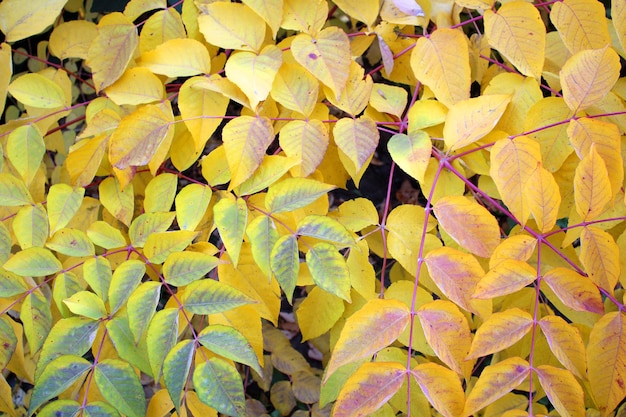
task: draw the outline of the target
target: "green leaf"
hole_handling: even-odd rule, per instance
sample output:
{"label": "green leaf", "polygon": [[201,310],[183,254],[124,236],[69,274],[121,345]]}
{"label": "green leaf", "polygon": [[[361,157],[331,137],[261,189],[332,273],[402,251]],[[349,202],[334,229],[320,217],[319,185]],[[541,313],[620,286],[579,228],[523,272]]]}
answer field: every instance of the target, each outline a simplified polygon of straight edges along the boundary
{"label": "green leaf", "polygon": [[177,231],[171,231],[160,233],[153,233],[149,235],[144,246],[144,254],[152,264],[159,264],[164,262],[168,255],[172,253],[182,251],[195,239],[198,234],[198,232],[179,230]]}
{"label": "green leaf", "polygon": [[112,315],[124,305],[132,292],[138,286],[146,271],[146,268],[144,263],[138,260],[128,260],[119,265],[112,276],[108,294],[110,309],[110,314]]}
{"label": "green leaf", "polygon": [[79,403],[73,400],[56,400],[45,405],[37,414],[38,417],[68,417],[76,415],[79,413],[81,406]]}
{"label": "green leaf", "polygon": [[313,179],[297,178],[288,178],[270,186],[265,198],[265,204],[268,210],[273,213],[277,213],[291,211],[304,207],[336,188],[335,186],[323,183]]}
{"label": "green leaf", "polygon": [[50,233],[51,235],[60,229],[65,227],[78,211],[83,200],[85,189],[81,187],[73,188],[66,184],[59,183],[51,186],[48,193],[46,206],[48,214]]}
{"label": "green leaf", "polygon": [[267,216],[259,216],[250,222],[246,229],[246,233],[251,246],[252,255],[254,260],[264,274],[269,280],[271,277],[271,252],[279,237],[278,231],[276,229],[273,220]]}
{"label": "green leaf", "polygon": [[285,293],[288,301],[291,304],[298,277],[299,269],[299,254],[297,238],[292,235],[286,235],[279,238],[271,250],[270,259],[271,268],[278,282]]}
{"label": "green leaf", "polygon": [[144,208],[146,213],[159,212],[168,212],[170,211],[176,195],[178,179],[176,175],[169,173],[163,173],[153,178],[146,187],[145,191]]}
{"label": "green leaf", "polygon": [[152,319],[148,327],[146,340],[147,344],[148,356],[154,379],[157,381],[161,378],[161,372],[164,359],[176,342],[178,335],[179,320],[177,308],[167,308],[157,312]]}
{"label": "green leaf", "polygon": [[75,314],[96,320],[98,320],[108,315],[103,301],[94,293],[87,291],[79,291],[66,300],[63,300],[70,311]]}
{"label": "green leaf", "polygon": [[48,364],[57,357],[66,354],[82,356],[90,349],[95,337],[100,322],[82,317],[71,317],[66,319],[62,319],[55,323],[44,343],[40,355],[35,374],[36,381]]}
{"label": "green leaf", "polygon": [[319,243],[312,247],[306,255],[306,262],[315,283],[324,290],[350,302],[350,278],[349,271],[344,258],[338,251],[336,247],[327,243]]}
{"label": "green leaf", "polygon": [[134,337],[129,327],[128,321],[128,317],[122,314],[123,310],[105,324],[110,338],[120,358],[128,362],[132,365],[138,368],[145,374],[150,375],[152,371],[148,359],[147,347],[145,333],[139,343],[135,342]]}
{"label": "green leaf", "polygon": [[220,234],[222,240],[234,265],[237,265],[247,222],[248,212],[246,204],[243,199],[238,199],[224,198],[214,205],[214,220]]}
{"label": "green leaf", "polygon": [[185,251],[171,253],[167,258],[163,264],[162,273],[167,283],[178,287],[186,285],[203,277],[220,263],[219,259],[214,256],[198,252]]}
{"label": "green leaf", "polygon": [[33,203],[31,195],[22,181],[9,174],[4,173],[0,173],[0,206],[19,206]]}
{"label": "green leaf", "polygon": [[63,228],[55,233],[50,240],[46,243],[46,247],[64,255],[77,257],[92,256],[95,254],[95,249],[93,244],[86,234],[82,231],[77,229]]}
{"label": "green leaf", "polygon": [[18,341],[14,331],[12,327],[8,322],[8,318],[3,315],[0,319],[0,346],[4,347],[0,351],[0,368],[4,369],[9,362],[17,346]]}
{"label": "green leaf", "polygon": [[21,294],[29,290],[30,288],[21,276],[5,270],[4,268],[0,268],[0,297],[4,298],[8,298],[16,295]]}
{"label": "green leaf", "polygon": [[126,239],[125,239],[123,234],[119,230],[103,221],[97,221],[90,225],[87,231],[87,235],[94,244],[106,249],[111,249],[123,247],[127,245]]}
{"label": "green leaf", "polygon": [[108,404],[100,401],[95,401],[97,402],[88,403],[84,409],[84,417],[118,417],[120,416],[119,412],[115,408]]}
{"label": "green leaf", "polygon": [[190,283],[186,288],[180,298],[181,302],[186,310],[195,314],[213,314],[232,309],[242,305],[256,303],[256,301],[234,288],[226,284],[221,283],[212,279],[204,279]]}
{"label": "green leaf", "polygon": [[164,360],[162,370],[163,374],[163,378],[169,394],[178,412],[181,404],[181,399],[184,387],[187,381],[193,358],[195,350],[193,340],[183,340],[174,346],[167,355]]}
{"label": "green leaf", "polygon": [[129,228],[128,232],[131,243],[134,247],[139,248],[144,246],[147,240],[152,234],[166,232],[171,225],[175,217],[175,213],[171,212],[148,212],[140,215],[133,220]]}
{"label": "green leaf", "polygon": [[335,245],[340,248],[343,248],[356,245],[355,239],[341,223],[329,217],[320,215],[309,215],[303,219],[298,223],[296,233],[302,236],[306,236],[327,241]]}
{"label": "green leaf", "polygon": [[242,382],[241,377],[234,367],[223,360],[218,358],[212,358],[207,361],[197,366],[194,372],[193,379],[194,386],[201,401],[220,412],[230,416],[245,416],[245,402]]}
{"label": "green leaf", "polygon": [[58,273],[62,268],[62,264],[49,250],[38,247],[32,247],[21,251],[12,256],[4,265],[4,269],[22,276],[40,277]]}
{"label": "green leaf", "polygon": [[112,277],[112,271],[110,263],[108,259],[102,256],[91,258],[86,260],[83,265],[83,278],[100,298],[106,303],[108,300],[108,295]]}
{"label": "green leaf", "polygon": [[95,381],[103,397],[121,413],[129,417],[140,417],[145,416],[146,408],[146,403],[143,388],[133,368],[127,363],[123,361],[115,359],[106,359],[101,361],[95,369],[94,376]]}
{"label": "green leaf", "polygon": [[53,298],[56,306],[63,317],[70,317],[73,315],[64,303],[64,300],[70,297],[74,294],[84,289],[84,281],[71,272],[64,272],[57,275],[54,281]]}
{"label": "green leaf", "polygon": [[13,231],[22,249],[26,249],[34,246],[43,247],[48,237],[48,222],[46,210],[41,204],[23,206],[17,213],[13,221]]}
{"label": "green leaf", "polygon": [[182,230],[194,231],[202,219],[208,207],[212,196],[212,192],[211,188],[202,184],[189,184],[182,189],[176,196],[175,200],[176,204],[176,217],[178,225]]}
{"label": "green leaf", "polygon": [[219,355],[232,360],[249,366],[256,371],[259,375],[263,375],[263,371],[256,355],[247,339],[238,331],[232,327],[218,324],[206,326],[198,335],[198,339],[201,344],[211,351]]}
{"label": "green leaf", "polygon": [[72,384],[84,375],[93,366],[90,362],[76,355],[64,355],[55,359],[47,365],[45,369],[38,379],[33,391],[30,403],[30,413],[31,415],[45,402],[67,390]]}
{"label": "green leaf", "polygon": [[138,343],[141,337],[148,326],[155,312],[160,296],[161,282],[148,281],[143,283],[133,291],[128,300],[127,305],[127,311],[128,321],[130,329],[133,334],[136,343]]}
{"label": "green leaf", "polygon": [[3,222],[0,222],[0,264],[3,264],[9,259],[11,252],[12,241],[10,232],[4,224]]}

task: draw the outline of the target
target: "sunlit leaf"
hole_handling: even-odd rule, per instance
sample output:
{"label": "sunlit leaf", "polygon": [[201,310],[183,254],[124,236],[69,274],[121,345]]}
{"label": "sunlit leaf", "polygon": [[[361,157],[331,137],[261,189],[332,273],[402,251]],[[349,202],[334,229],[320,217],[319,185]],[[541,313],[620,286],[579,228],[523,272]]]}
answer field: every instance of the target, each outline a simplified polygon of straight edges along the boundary
{"label": "sunlit leaf", "polygon": [[553,5],[550,15],[551,21],[557,29],[564,43],[572,54],[585,50],[602,48],[611,44],[611,40],[606,22],[604,6],[600,2],[592,0],[568,0]]}
{"label": "sunlit leaf", "polygon": [[178,309],[174,308],[166,308],[155,313],[147,329],[146,340],[148,359],[154,380],[160,380],[165,357],[174,346],[177,340],[179,324],[179,318]]}
{"label": "sunlit leaf", "polygon": [[151,233],[148,237],[144,245],[144,254],[151,263],[159,264],[164,262],[171,253],[183,251],[194,239],[199,234],[196,232],[180,230],[157,233]]}
{"label": "sunlit leaf", "polygon": [[431,154],[432,144],[429,135],[425,132],[420,130],[408,135],[404,134],[396,134],[392,136],[388,143],[388,150],[394,161],[404,171],[420,182],[423,182],[425,174]]}
{"label": "sunlit leaf", "polygon": [[107,312],[103,301],[94,293],[87,291],[79,291],[63,301],[69,310],[76,315],[82,316],[96,320],[106,316]]}
{"label": "sunlit leaf", "polygon": [[14,235],[22,249],[26,249],[34,246],[39,247],[43,247],[48,237],[48,233],[47,214],[45,208],[40,204],[21,207],[15,215],[12,226]]}
{"label": "sunlit leaf", "polygon": [[313,339],[327,332],[339,319],[344,311],[344,304],[342,299],[328,292],[322,290],[318,287],[314,287],[297,309],[296,313],[302,334],[303,340]]}
{"label": "sunlit leaf", "polygon": [[236,199],[224,198],[217,203],[214,207],[214,211],[215,223],[220,233],[221,238],[228,251],[230,257],[234,265],[238,263],[240,251],[247,223],[248,213],[246,202],[242,199]]}
{"label": "sunlit leaf", "polygon": [[576,168],[574,178],[574,197],[576,210],[583,220],[593,220],[601,214],[611,199],[611,186],[606,165],[598,153],[595,149],[595,145],[592,145],[587,155],[583,158]]}
{"label": "sunlit leaf", "polygon": [[24,333],[27,339],[29,348],[31,352],[38,352],[46,340],[49,334],[53,324],[53,319],[48,299],[44,296],[42,292],[38,290],[30,293],[25,297],[20,310],[20,318],[23,324]]}
{"label": "sunlit leaf", "polygon": [[62,264],[49,250],[38,247],[30,247],[19,252],[13,255],[2,267],[6,270],[22,276],[32,276],[39,277],[54,274],[62,269]]}
{"label": "sunlit leaf", "polygon": [[154,315],[160,298],[161,282],[148,281],[140,285],[133,291],[128,300],[127,305],[127,312],[129,327],[134,337],[137,344],[146,330],[151,320]]}
{"label": "sunlit leaf", "polygon": [[18,127],[9,134],[6,144],[6,155],[13,166],[23,179],[26,185],[29,185],[32,181],[40,167],[45,153],[45,145],[42,134],[36,125],[32,124]]}
{"label": "sunlit leaf", "polygon": [[297,111],[305,116],[309,117],[313,110],[317,101],[318,97],[319,84],[314,76],[300,65],[284,62],[276,75],[270,94],[275,101],[292,110]]}
{"label": "sunlit leaf", "polygon": [[291,171],[294,176],[306,177],[315,171],[324,158],[329,142],[329,136],[327,128],[321,121],[314,119],[308,121],[300,120],[294,120],[287,123],[280,131],[279,140],[280,145],[286,155],[299,161],[299,166],[291,169]]}
{"label": "sunlit leaf", "polygon": [[84,188],[73,188],[66,184],[55,184],[50,187],[48,194],[46,207],[48,215],[50,231],[51,235],[62,228],[64,228],[79,210],[85,192]]}
{"label": "sunlit leaf", "polygon": [[193,39],[171,39],[159,45],[153,50],[143,53],[139,62],[140,66],[148,68],[152,72],[165,75],[169,77],[178,77],[191,76],[199,74],[208,74],[210,71],[210,57],[207,48],[198,41]]}
{"label": "sunlit leaf", "polygon": [[[198,19],[198,23],[199,29],[209,43],[224,49],[235,49],[259,52],[262,44],[265,38],[266,24],[253,10],[244,4],[225,2],[215,2],[213,3],[204,5],[200,8],[201,13]],[[247,30],[240,30],[243,26]]]}
{"label": "sunlit leaf", "polygon": [[164,359],[162,371],[165,384],[169,394],[177,410],[179,409],[183,390],[188,377],[193,358],[194,348],[194,342],[191,340],[183,340],[172,348]]}
{"label": "sunlit leaf", "polygon": [[558,185],[554,177],[549,171],[542,167],[538,167],[525,184],[525,193],[530,210],[536,222],[540,232],[545,233],[551,230],[556,223],[561,202],[561,197]]}
{"label": "sunlit leaf", "polygon": [[299,221],[297,225],[296,233],[300,235],[327,241],[334,244],[338,247],[342,248],[355,245],[356,243],[353,237],[345,228],[342,224],[335,220],[326,216],[316,215],[310,215]]}
{"label": "sunlit leaf", "polygon": [[32,198],[29,192],[26,188],[23,182],[19,180],[15,177],[9,174],[4,173],[0,173],[0,205],[7,206],[18,206],[33,203]]}
{"label": "sunlit leaf", "polygon": [[175,286],[184,286],[203,277],[218,265],[219,261],[217,257],[198,252],[185,251],[181,252],[174,252],[168,255],[163,265],[162,272],[163,276],[168,283]]}
{"label": "sunlit leaf", "polygon": [[476,332],[467,358],[477,358],[501,351],[514,344],[530,331],[533,324],[533,319],[530,314],[518,308],[512,308],[492,315],[480,326]]}
{"label": "sunlit leaf", "polygon": [[146,271],[146,267],[144,263],[138,260],[128,260],[119,265],[115,270],[112,275],[108,293],[110,309],[111,314],[113,314],[124,305],[132,293],[141,281]]}
{"label": "sunlit leaf", "polygon": [[350,302],[350,274],[344,257],[340,254],[335,246],[328,243],[319,243],[310,248],[306,255],[306,262],[314,282],[321,288],[349,302]]}
{"label": "sunlit leaf", "polygon": [[487,272],[483,278],[477,284],[473,297],[481,299],[490,298],[513,293],[534,282],[537,278],[537,271],[526,262],[513,259],[508,259],[498,264]]}
{"label": "sunlit leaf", "polygon": [[0,29],[4,33],[7,42],[14,42],[37,34],[41,32],[49,26],[54,23],[66,2],[65,0],[52,0],[54,1],[41,0],[25,3],[19,0],[8,0],[1,3],[0,10]]}
{"label": "sunlit leaf", "polygon": [[120,78],[114,83],[105,89],[107,96],[117,104],[120,105],[128,104],[133,105],[150,103],[162,99],[164,92],[164,86],[160,79],[148,69],[141,67],[127,69]]}
{"label": "sunlit leaf", "polygon": [[270,252],[269,263],[276,279],[284,292],[288,302],[291,303],[297,281],[300,261],[299,256],[297,238],[293,235],[286,235],[277,239]]}

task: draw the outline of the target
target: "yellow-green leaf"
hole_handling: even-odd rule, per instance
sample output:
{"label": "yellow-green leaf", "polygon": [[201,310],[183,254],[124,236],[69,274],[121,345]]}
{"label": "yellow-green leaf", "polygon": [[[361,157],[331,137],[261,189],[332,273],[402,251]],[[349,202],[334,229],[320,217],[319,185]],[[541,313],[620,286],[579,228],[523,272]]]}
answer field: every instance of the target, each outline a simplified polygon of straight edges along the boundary
{"label": "yellow-green leaf", "polygon": [[48,218],[51,236],[57,231],[65,227],[78,211],[83,200],[85,189],[81,187],[73,188],[69,185],[60,183],[52,185],[48,192],[46,209],[47,207]]}
{"label": "yellow-green leaf", "polygon": [[101,256],[88,258],[83,265],[83,278],[89,285],[94,292],[105,302],[108,300],[108,296],[109,288],[112,276],[112,271],[110,263],[108,259]]}
{"label": "yellow-green leaf", "polygon": [[154,212],[169,212],[174,201],[177,189],[177,176],[171,173],[163,173],[152,178],[145,188],[144,205],[145,212],[149,213]]}
{"label": "yellow-green leaf", "polygon": [[95,249],[93,244],[83,230],[75,229],[65,228],[57,231],[46,244],[46,247],[64,255],[77,257],[88,256],[93,256],[95,253]]}
{"label": "yellow-green leaf", "polygon": [[176,215],[177,223],[182,230],[195,230],[207,210],[212,194],[211,188],[201,184],[190,184],[181,189],[175,197],[176,207]]}
{"label": "yellow-green leaf", "polygon": [[13,42],[30,37],[39,33],[54,23],[66,2],[66,0],[36,0],[31,2],[25,3],[19,0],[5,0],[0,6],[0,29],[4,33],[7,42]]}
{"label": "yellow-green leaf", "polygon": [[222,198],[214,207],[214,220],[230,258],[235,266],[237,265],[245,231],[247,225],[248,213],[246,202],[242,199]]}
{"label": "yellow-green leaf", "polygon": [[193,376],[193,382],[199,397],[202,402],[222,413],[232,416],[245,416],[246,405],[241,377],[236,368],[222,359],[214,357],[196,367]]}
{"label": "yellow-green leaf", "polygon": [[449,151],[454,151],[475,142],[483,137],[493,129],[504,112],[511,99],[511,95],[497,94],[495,95],[485,95],[478,97],[455,102],[451,107],[447,114],[443,131],[444,140],[445,144]]}
{"label": "yellow-green leaf", "polygon": [[486,10],[484,15],[485,33],[491,46],[511,61],[522,74],[540,79],[542,75],[546,41],[546,29],[538,10],[534,5],[521,1],[515,1],[504,4],[495,13],[491,10]]}
{"label": "yellow-green leaf", "polygon": [[62,268],[62,264],[49,250],[38,247],[31,247],[14,254],[3,266],[4,269],[22,276],[27,276],[38,277],[50,275],[59,272]]}
{"label": "yellow-green leaf", "polygon": [[500,229],[497,221],[493,215],[486,209],[474,201],[461,196],[445,196],[438,200],[434,206],[434,212],[439,222],[439,224],[453,239],[463,247],[475,255],[488,258],[500,242]]}
{"label": "yellow-green leaf", "polygon": [[66,97],[62,87],[49,78],[37,73],[28,73],[17,78],[9,85],[7,90],[19,101],[25,105],[40,108],[45,108],[50,109],[66,106]]}
{"label": "yellow-green leaf", "polygon": [[133,291],[137,288],[146,272],[146,267],[143,262],[136,260],[127,260],[120,264],[115,270],[112,275],[108,292],[108,296],[111,316],[124,305]]}
{"label": "yellow-green leaf", "polygon": [[210,279],[203,279],[195,281],[186,286],[185,290],[180,298],[181,302],[186,310],[195,314],[213,314],[232,309],[242,305],[254,303],[257,302],[240,291],[226,284]]}
{"label": "yellow-green leaf", "polygon": [[23,301],[20,311],[20,319],[23,324],[24,334],[28,342],[28,346],[31,352],[38,352],[47,339],[53,324],[53,319],[49,301],[40,290],[35,290],[26,295]]}
{"label": "yellow-green leaf", "polygon": [[102,395],[107,402],[112,405],[121,413],[129,417],[140,417],[145,416],[146,402],[143,388],[139,379],[132,366],[124,361],[116,359],[104,359],[99,362],[94,371],[94,379],[97,386]]}
{"label": "yellow-green leaf", "polygon": [[458,29],[440,28],[427,37],[426,36],[419,38],[412,51],[410,64],[416,78],[431,89],[439,101],[449,107],[459,101],[468,99],[470,95],[471,76],[468,41],[462,31]]}
{"label": "yellow-green leaf", "polygon": [[168,392],[178,412],[180,406],[182,393],[187,380],[195,351],[193,340],[186,339],[180,342],[172,348],[164,359],[162,371],[165,384]]}
{"label": "yellow-green leaf", "polygon": [[157,312],[152,319],[147,329],[146,339],[148,358],[153,376],[155,380],[160,380],[164,360],[166,356],[176,343],[178,335],[179,323],[179,310],[175,308],[166,308]]}
{"label": "yellow-green leaf", "polygon": [[560,80],[563,90],[563,98],[570,109],[575,112],[589,108],[600,101],[612,88],[619,77],[621,67],[618,54],[611,48],[606,45],[603,49],[585,50],[577,53],[567,60],[560,72]]}
{"label": "yellow-green leaf", "polygon": [[279,155],[266,155],[257,170],[245,181],[239,186],[236,192],[239,196],[244,196],[258,193],[277,181],[281,178],[298,162],[293,159]]}
{"label": "yellow-green leaf", "polygon": [[37,172],[39,171],[46,149],[42,134],[36,124],[30,124],[18,127],[9,134],[6,144],[6,155],[13,166],[22,177],[26,185],[30,185]]}
{"label": "yellow-green leaf", "polygon": [[298,277],[299,269],[299,258],[298,243],[295,236],[288,234],[277,239],[271,250],[269,258],[269,264],[274,275],[280,286],[284,292],[288,302],[292,303],[293,293],[295,289]]}
{"label": "yellow-green leaf", "polygon": [[144,254],[150,262],[158,264],[163,263],[170,254],[174,252],[179,252],[183,250],[197,237],[198,233],[193,231],[177,230],[158,233],[153,233],[149,235],[144,245]]}
{"label": "yellow-green leaf", "polygon": [[336,187],[313,179],[297,178],[288,178],[270,186],[265,198],[265,204],[268,210],[273,213],[277,213],[291,211],[304,207],[325,195],[331,190]]}
{"label": "yellow-green leaf", "polygon": [[355,119],[347,117],[338,120],[333,128],[333,135],[335,142],[340,150],[347,156],[354,165],[357,172],[361,170],[368,161],[375,151],[379,141],[379,133],[374,121],[366,116]]}
{"label": "yellow-green leaf", "polygon": [[148,281],[138,286],[132,293],[129,298],[127,304],[127,311],[129,328],[133,335],[135,343],[139,343],[151,320],[155,313],[160,298],[161,282]]}
{"label": "yellow-green leaf", "polygon": [[320,215],[309,215],[304,218],[298,223],[296,232],[298,235],[310,237],[327,241],[335,245],[339,248],[343,248],[356,245],[355,239],[341,223],[329,217]]}
{"label": "yellow-green leaf", "polygon": [[469,351],[468,358],[477,358],[501,351],[521,340],[530,330],[533,324],[533,319],[530,314],[518,308],[513,308],[492,314],[477,330],[473,340]]}
{"label": "yellow-green leaf", "polygon": [[254,260],[266,277],[271,278],[271,265],[272,259],[271,252],[279,239],[279,235],[272,219],[267,216],[259,216],[251,221],[246,228],[246,234],[250,243],[252,255]]}
{"label": "yellow-green leaf", "polygon": [[374,363],[364,363],[355,373],[350,376],[341,390],[333,408],[333,416],[339,417],[360,416],[370,416],[383,405],[401,388],[402,384],[406,378],[406,369],[400,364],[393,362],[376,362]]}
{"label": "yellow-green leaf", "polygon": [[578,382],[571,372],[548,365],[540,365],[535,370],[541,385],[553,406],[562,416],[577,417],[583,417],[587,415],[584,400],[584,395],[583,390]]}
{"label": "yellow-green leaf", "polygon": [[162,273],[165,279],[169,284],[180,287],[186,285],[203,277],[218,265],[219,261],[216,257],[199,252],[183,251],[185,252],[174,252],[169,255],[163,264]]}
{"label": "yellow-green leaf", "polygon": [[33,203],[31,195],[22,181],[11,175],[6,173],[0,173],[0,205],[5,206],[19,206]]}
{"label": "yellow-green leaf", "polygon": [[259,52],[265,39],[266,24],[261,17],[256,14],[253,10],[244,4],[225,2],[216,2],[200,6],[201,13],[198,18],[198,25],[200,31],[208,42],[221,48],[226,49],[233,49]]}
{"label": "yellow-green leaf", "polygon": [[61,59],[74,58],[86,59],[88,55],[89,46],[98,34],[96,24],[92,22],[84,20],[71,20],[62,23],[55,27],[50,36],[48,46],[51,54]]}
{"label": "yellow-green leaf", "polygon": [[350,274],[344,257],[340,254],[335,246],[328,243],[319,243],[310,248],[306,255],[306,262],[314,282],[321,288],[349,302],[350,302]]}
{"label": "yellow-green leaf", "polygon": [[407,134],[396,134],[392,136],[387,145],[390,154],[394,162],[404,171],[420,182],[423,182],[426,170],[430,159],[432,145],[429,134],[421,130]]}
{"label": "yellow-green leaf", "polygon": [[129,184],[122,190],[117,178],[113,177],[109,177],[100,183],[100,184],[98,189],[101,203],[112,215],[126,225],[130,225],[134,211],[134,192],[133,185]]}
{"label": "yellow-green leaf", "polygon": [[552,8],[550,15],[550,19],[558,31],[561,38],[568,49],[573,54],[585,50],[602,48],[611,44],[611,41],[605,15],[605,8],[601,2],[594,0],[566,0],[566,1],[555,3]]}
{"label": "yellow-green leaf", "polygon": [[204,328],[198,335],[198,341],[205,347],[216,354],[240,363],[249,366],[261,376],[263,371],[256,355],[247,339],[238,331],[234,328],[229,326],[218,324],[213,324]]}
{"label": "yellow-green leaf", "polygon": [[14,234],[21,248],[24,249],[35,246],[39,247],[43,247],[48,237],[48,226],[46,212],[45,208],[40,204],[21,207],[14,217],[12,226]]}
{"label": "yellow-green leaf", "polygon": [[87,291],[79,291],[63,301],[64,303],[71,312],[77,315],[86,317],[95,320],[99,320],[107,315],[106,309],[103,301],[94,293]]}
{"label": "yellow-green leaf", "polygon": [[402,302],[395,300],[374,299],[367,302],[363,307],[348,318],[336,343],[325,372],[324,382],[341,366],[364,359],[368,358],[379,350],[387,346],[397,339],[409,322],[410,311]]}
{"label": "yellow-green leaf", "polygon": [[[7,89],[12,77],[13,72],[13,68],[11,56],[12,51],[10,45],[3,42],[0,46],[0,96],[6,97]],[[5,104],[3,101],[0,105],[0,113],[4,113]]]}
{"label": "yellow-green leaf", "polygon": [[93,243],[105,249],[112,249],[125,246],[127,243],[125,238],[121,231],[103,221],[97,221],[89,226],[87,233],[88,236]]}
{"label": "yellow-green leaf", "polygon": [[374,83],[369,101],[369,104],[379,112],[391,114],[399,118],[401,118],[407,106],[407,91],[401,87],[379,83]]}

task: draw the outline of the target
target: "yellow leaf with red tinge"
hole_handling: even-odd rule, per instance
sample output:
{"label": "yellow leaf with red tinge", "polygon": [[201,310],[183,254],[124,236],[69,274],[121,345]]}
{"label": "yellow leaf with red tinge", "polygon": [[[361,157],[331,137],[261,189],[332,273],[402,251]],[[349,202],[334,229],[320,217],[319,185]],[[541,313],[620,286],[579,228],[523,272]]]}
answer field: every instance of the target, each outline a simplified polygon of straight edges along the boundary
{"label": "yellow leaf with red tinge", "polygon": [[479,299],[493,298],[499,296],[511,294],[534,282],[537,277],[537,271],[526,262],[513,259],[508,259],[498,264],[488,272],[480,281],[477,285],[473,297]]}
{"label": "yellow leaf with red tinge", "polygon": [[538,231],[542,233],[548,232],[555,226],[561,202],[561,197],[558,185],[553,175],[547,170],[540,165],[525,184],[524,189],[531,212],[536,222]]}
{"label": "yellow leaf with red tinge", "polygon": [[475,414],[475,413],[517,387],[528,377],[529,371],[529,366],[528,362],[518,357],[511,357],[495,364],[486,367],[469,393],[462,416],[467,416]]}
{"label": "yellow leaf with red tinge", "polygon": [[604,210],[607,205],[611,200],[611,187],[606,166],[603,160],[595,149],[595,145],[592,145],[588,153],[576,167],[574,179],[574,197],[576,210],[583,220],[588,221],[596,219]]}
{"label": "yellow leaf with red tinge", "polygon": [[488,258],[500,243],[500,229],[497,221],[493,215],[485,208],[474,201],[461,196],[445,196],[438,200],[434,207],[434,212],[439,222],[439,224],[453,239],[463,247],[475,255]]}
{"label": "yellow leaf with red tinge", "polygon": [[368,358],[379,350],[387,346],[397,339],[409,322],[410,313],[408,307],[400,301],[387,299],[374,299],[367,302],[363,307],[348,318],[335,345],[323,379],[324,383],[341,366],[364,359]]}
{"label": "yellow leaf with red tinge", "polygon": [[567,306],[577,311],[586,311],[598,314],[604,314],[604,306],[601,294],[596,286],[589,278],[585,277],[570,269],[559,267],[546,272],[542,278],[550,287],[561,301]]}
{"label": "yellow leaf with red tinge", "polygon": [[521,1],[514,1],[503,4],[495,13],[490,10],[486,10],[484,15],[485,31],[489,44],[508,59],[524,75],[540,79],[543,67],[546,41],[546,29],[538,10],[534,5]]}
{"label": "yellow leaf with red tinge", "polygon": [[341,390],[333,408],[333,417],[363,417],[371,415],[388,401],[401,387],[406,377],[406,370],[404,366],[394,362],[377,362],[373,363],[365,363],[346,381]]}
{"label": "yellow leaf with red tinge", "polygon": [[457,102],[451,106],[447,114],[443,131],[444,142],[449,151],[454,151],[477,141],[489,133],[495,126],[506,109],[511,99],[511,95],[498,94],[496,95],[486,95]]}
{"label": "yellow leaf with red tinge", "polygon": [[580,244],[581,248],[579,257],[590,279],[601,288],[612,294],[619,279],[620,273],[620,257],[619,248],[610,234],[596,227],[588,226],[583,228],[580,239]]}
{"label": "yellow leaf with red tinge", "polygon": [[588,378],[595,403],[604,417],[608,416],[626,396],[626,322],[621,311],[607,313],[592,327],[587,348]]}
{"label": "yellow leaf with red tinge", "polygon": [[503,201],[520,224],[524,225],[530,214],[530,204],[524,188],[541,161],[540,145],[532,139],[525,136],[519,136],[511,140],[507,138],[497,141],[491,150],[491,160],[490,173]]}
{"label": "yellow leaf with red tinge", "polygon": [[463,410],[465,399],[465,395],[458,375],[453,371],[435,363],[424,363],[415,367],[411,372],[426,397],[433,407],[445,417],[455,417],[460,415]]}
{"label": "yellow leaf with red tinge", "polygon": [[418,181],[423,182],[425,178],[425,174],[431,157],[432,143],[429,135],[421,129],[407,134],[396,134],[392,136],[387,145],[390,154],[395,162],[404,171]]}
{"label": "yellow leaf with red tinge", "polygon": [[439,359],[453,370],[466,379],[470,377],[474,361],[466,359],[472,341],[472,337],[467,319],[463,313],[450,301],[437,300],[419,307],[417,314],[428,342]]}
{"label": "yellow leaf with red tinge", "polygon": [[602,48],[611,44],[611,41],[605,15],[605,9],[602,3],[596,0],[566,0],[554,4],[551,11],[550,16],[551,21],[557,29],[564,43],[572,54],[585,50]]}
{"label": "yellow leaf with red tinge", "polygon": [[495,313],[488,318],[477,330],[469,350],[468,358],[472,359],[477,358],[501,351],[511,346],[524,337],[531,329],[533,322],[533,317],[528,313],[518,308],[512,308],[505,311]]}
{"label": "yellow leaf with red tinge", "polygon": [[586,109],[598,103],[612,88],[619,77],[621,66],[619,56],[613,49],[607,46],[601,49],[585,50],[577,53],[567,60],[560,73],[560,80],[563,90],[563,98],[570,109],[575,112]]}
{"label": "yellow leaf with red tinge", "polygon": [[544,317],[538,322],[555,357],[570,371],[579,378],[584,379],[586,374],[587,367],[585,346],[580,331],[571,324],[566,322],[563,318],[554,315]]}
{"label": "yellow leaf with red tinge", "polygon": [[470,99],[471,72],[469,62],[469,51],[468,40],[461,30],[445,28],[441,28],[428,36],[420,37],[412,51],[410,64],[416,78],[432,90],[439,101],[449,107],[459,101]]}
{"label": "yellow leaf with red tinge", "polygon": [[587,415],[585,406],[583,389],[571,372],[548,365],[540,365],[535,370],[541,385],[553,406],[562,416],[573,417],[584,417]]}

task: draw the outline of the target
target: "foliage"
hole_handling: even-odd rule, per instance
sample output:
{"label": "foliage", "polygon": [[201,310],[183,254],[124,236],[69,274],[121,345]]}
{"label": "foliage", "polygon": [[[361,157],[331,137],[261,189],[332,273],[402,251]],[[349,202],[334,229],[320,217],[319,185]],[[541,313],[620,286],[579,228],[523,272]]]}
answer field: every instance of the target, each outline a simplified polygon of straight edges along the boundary
{"label": "foliage", "polygon": [[[289,0],[199,1],[131,0],[122,12],[91,14],[89,0],[4,0],[0,5],[0,29],[6,38],[0,49],[3,122],[1,126],[0,222],[0,411],[9,416],[29,415],[184,416],[248,415],[421,416],[623,415],[626,377],[624,148],[626,83],[620,76],[626,43],[626,2],[615,0],[609,9],[596,0],[572,0],[539,2],[476,0]],[[369,170],[388,152],[391,157],[386,196],[380,201],[364,192]],[[422,193],[394,204],[394,179],[406,174]],[[343,201],[337,191],[350,183],[355,197]],[[317,352],[319,364],[300,352]],[[292,343],[278,328],[297,334]],[[285,324],[293,307],[296,322]]]}

